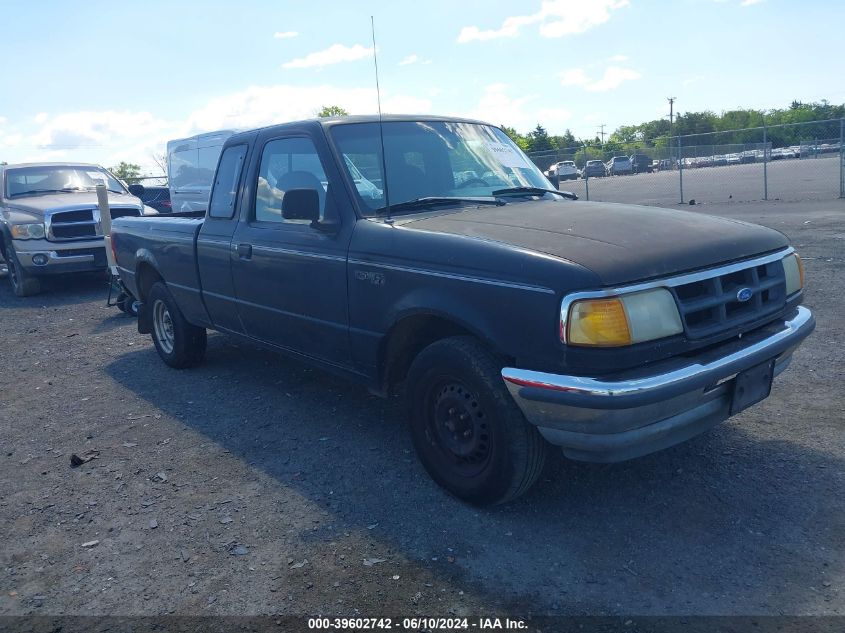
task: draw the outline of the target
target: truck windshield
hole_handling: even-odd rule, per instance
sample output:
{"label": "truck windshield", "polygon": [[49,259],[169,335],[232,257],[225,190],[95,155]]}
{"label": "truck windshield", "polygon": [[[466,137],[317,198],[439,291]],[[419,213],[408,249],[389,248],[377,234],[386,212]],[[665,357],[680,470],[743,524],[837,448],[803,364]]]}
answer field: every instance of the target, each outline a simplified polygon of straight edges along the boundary
{"label": "truck windshield", "polygon": [[[462,199],[492,197],[494,192],[514,187],[549,189],[551,184],[502,130],[487,125],[449,121],[385,121],[383,125],[385,161],[387,165],[388,198],[391,206],[423,198],[456,198],[456,203]],[[385,207],[383,170],[379,124],[375,122],[333,125],[330,134],[351,180],[355,183],[360,205],[365,215],[374,216]]]}
{"label": "truck windshield", "polygon": [[5,181],[6,197],[11,198],[46,193],[84,191],[93,191],[98,183],[103,182],[109,190],[118,193],[125,193],[126,191],[119,181],[104,169],[92,166],[54,165],[46,165],[16,168],[7,168]]}

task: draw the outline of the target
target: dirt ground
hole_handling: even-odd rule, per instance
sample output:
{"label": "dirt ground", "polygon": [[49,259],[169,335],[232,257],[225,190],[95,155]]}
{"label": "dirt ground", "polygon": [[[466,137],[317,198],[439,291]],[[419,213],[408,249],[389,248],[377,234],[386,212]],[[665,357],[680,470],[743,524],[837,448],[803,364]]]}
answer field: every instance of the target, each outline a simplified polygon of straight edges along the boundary
{"label": "dirt ground", "polygon": [[[486,511],[470,507],[446,495],[427,476],[413,454],[401,401],[372,397],[365,390],[298,363],[212,335],[205,365],[180,372],[161,364],[148,337],[137,334],[134,322],[106,305],[104,281],[89,277],[52,280],[44,295],[18,300],[0,280],[0,522],[2,526],[0,614],[224,614],[429,615],[494,614],[845,614],[845,388],[845,201],[818,203],[760,203],[696,206],[694,210],[762,223],[787,233],[805,259],[808,282],[806,302],[817,315],[818,326],[765,402],[682,446],[626,463],[602,466],[570,462],[556,455],[532,493],[507,506]],[[71,468],[71,454],[92,460]]]}

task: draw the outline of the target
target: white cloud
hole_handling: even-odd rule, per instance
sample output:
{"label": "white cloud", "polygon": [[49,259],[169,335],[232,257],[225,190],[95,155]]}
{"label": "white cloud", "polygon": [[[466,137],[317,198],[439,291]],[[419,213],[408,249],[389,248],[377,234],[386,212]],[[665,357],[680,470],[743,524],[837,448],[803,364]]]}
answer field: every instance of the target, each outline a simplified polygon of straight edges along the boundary
{"label": "white cloud", "polygon": [[24,139],[24,135],[19,133],[13,133],[0,137],[0,146],[7,147],[14,147],[20,145]]}
{"label": "white cloud", "polygon": [[6,117],[0,116],[0,126],[6,124],[8,119]]}
{"label": "white cloud", "polygon": [[280,31],[274,33],[273,37],[276,39],[285,39],[297,37],[299,33],[295,31]]}
{"label": "white cloud", "polygon": [[618,54],[608,58],[608,61],[611,62],[619,63],[628,61],[629,58],[624,55]]}
{"label": "white cloud", "polygon": [[585,90],[595,92],[608,91],[616,88],[626,81],[636,80],[641,78],[641,74],[635,70],[613,66],[606,69],[602,78],[595,82],[585,85]]}
{"label": "white cloud", "polygon": [[610,66],[605,69],[602,79],[594,80],[588,77],[584,69],[575,68],[562,71],[559,75],[562,86],[582,86],[586,91],[596,92],[607,91],[616,88],[624,82],[639,79],[642,75],[637,71],[629,68],[625,68],[617,66]]}
{"label": "white cloud", "polygon": [[567,110],[559,108],[542,108],[536,109],[529,107],[536,97],[532,95],[526,95],[514,97],[510,96],[508,84],[498,83],[486,86],[476,106],[469,111],[461,112],[454,112],[455,115],[476,119],[498,125],[502,124],[514,127],[519,130],[533,129],[539,123],[556,131],[562,131],[563,122],[571,118],[571,113]]}
{"label": "white cloud", "polygon": [[683,86],[688,86],[703,80],[704,76],[699,75],[697,76],[690,77],[688,78],[683,80],[682,83]]}
{"label": "white cloud", "polygon": [[474,41],[486,41],[499,38],[517,36],[523,27],[533,24],[539,24],[539,32],[542,37],[557,38],[587,31],[608,21],[613,11],[629,5],[629,0],[545,0],[537,13],[521,16],[511,16],[506,18],[498,29],[483,30],[476,26],[467,26],[460,31],[457,41],[463,43]]}
{"label": "white cloud", "polygon": [[757,4],[759,4],[765,1],[766,0],[742,0],[742,1],[739,6],[749,6]]}
{"label": "white cloud", "polygon": [[33,145],[42,149],[74,149],[84,147],[99,147],[113,145],[118,139],[143,139],[155,136],[164,131],[168,125],[147,112],[119,111],[81,111],[61,114],[48,119],[40,116],[35,117],[43,122],[43,126],[32,138]]}
{"label": "white cloud", "polygon": [[[270,86],[253,86],[241,91],[213,99],[205,106],[193,112],[188,118],[186,135],[221,129],[246,129],[314,117],[313,113],[328,104],[339,105],[353,114],[369,114],[377,112],[376,92],[374,88],[341,88],[328,85],[309,86],[274,85]],[[383,111],[394,113],[422,113],[431,111],[431,100],[408,95],[398,95],[383,94],[382,101]]]}
{"label": "white cloud", "polygon": [[340,44],[335,44],[327,49],[309,54],[302,58],[298,58],[283,64],[283,68],[307,68],[320,67],[345,62],[354,61],[373,56],[373,48],[364,46],[357,44],[350,47]]}
{"label": "white cloud", "polygon": [[584,70],[579,68],[569,69],[564,71],[559,74],[561,81],[561,85],[565,86],[582,85],[588,84],[589,80]]}
{"label": "white cloud", "polygon": [[415,54],[411,54],[399,62],[399,65],[402,66],[413,64],[420,60],[419,56]]}

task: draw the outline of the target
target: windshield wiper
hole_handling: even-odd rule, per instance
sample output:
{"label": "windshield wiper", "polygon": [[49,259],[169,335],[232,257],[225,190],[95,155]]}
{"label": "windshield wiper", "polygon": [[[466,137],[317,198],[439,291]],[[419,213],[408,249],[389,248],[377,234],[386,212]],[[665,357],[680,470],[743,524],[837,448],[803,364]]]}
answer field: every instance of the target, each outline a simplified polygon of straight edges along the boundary
{"label": "windshield wiper", "polygon": [[30,190],[21,192],[17,192],[9,196],[10,198],[15,197],[38,194],[51,193],[60,193],[65,192],[70,190],[66,189],[41,189],[39,190]]}
{"label": "windshield wiper", "polygon": [[497,190],[492,192],[492,195],[496,196],[507,195],[542,195],[546,193],[550,193],[558,195],[568,199],[574,200],[578,199],[577,195],[571,192],[549,189],[538,187],[518,186],[520,187],[513,187]]}
{"label": "windshield wiper", "polygon": [[[393,212],[422,209],[457,204],[469,204],[492,205],[499,206],[506,204],[503,200],[487,197],[431,197],[423,197],[395,204],[391,204],[388,209]],[[376,213],[380,214],[388,211],[387,207],[376,208]]]}

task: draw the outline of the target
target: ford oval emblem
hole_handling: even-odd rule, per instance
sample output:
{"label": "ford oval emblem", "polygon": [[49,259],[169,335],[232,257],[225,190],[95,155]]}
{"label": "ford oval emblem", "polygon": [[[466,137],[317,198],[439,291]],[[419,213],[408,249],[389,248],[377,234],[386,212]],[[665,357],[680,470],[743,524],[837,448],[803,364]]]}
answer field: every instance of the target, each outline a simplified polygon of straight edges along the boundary
{"label": "ford oval emblem", "polygon": [[742,288],[737,291],[736,297],[739,302],[745,302],[751,299],[753,295],[753,291],[749,288]]}

